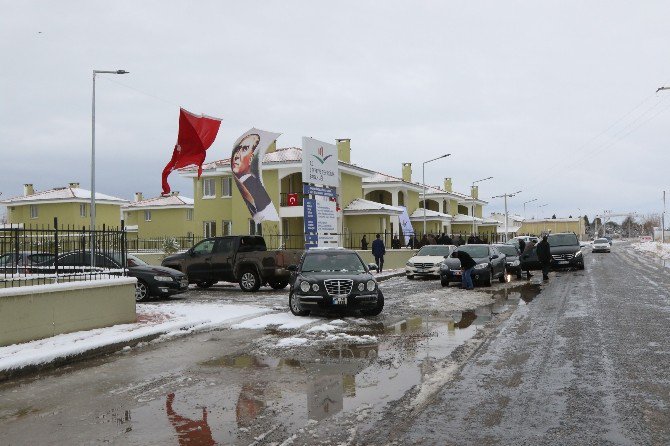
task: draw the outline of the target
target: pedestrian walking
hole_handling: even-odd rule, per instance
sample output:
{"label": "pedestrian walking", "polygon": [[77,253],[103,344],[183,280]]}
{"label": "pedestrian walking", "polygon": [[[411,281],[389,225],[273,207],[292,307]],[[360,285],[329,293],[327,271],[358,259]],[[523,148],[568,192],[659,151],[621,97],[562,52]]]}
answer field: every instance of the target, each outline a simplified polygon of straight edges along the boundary
{"label": "pedestrian walking", "polygon": [[[522,258],[526,258],[532,254],[533,248],[534,250],[536,244],[534,240],[530,240],[529,243],[525,244],[524,252],[523,250],[522,253]],[[527,266],[526,269],[527,278],[529,278],[533,276],[530,272],[530,271]]]}
{"label": "pedestrian walking", "polygon": [[519,240],[519,250],[522,254],[525,250],[526,244],[524,240],[521,238],[517,240]]}
{"label": "pedestrian walking", "polygon": [[363,239],[362,237],[360,244],[361,242],[361,249],[363,250],[367,250],[368,248],[368,242],[366,238],[366,235],[363,235]]}
{"label": "pedestrian walking", "polygon": [[385,251],[386,252],[384,244],[380,237],[380,234],[376,234],[376,239],[372,243],[372,253],[375,259],[375,264],[376,262],[378,268],[378,272],[381,273],[383,268]]}
{"label": "pedestrian walking", "polygon": [[472,290],[474,286],[471,275],[473,270],[477,263],[473,259],[468,253],[464,251],[457,250],[452,253],[452,257],[458,258],[461,264],[462,288],[468,290]]}
{"label": "pedestrian walking", "polygon": [[543,280],[548,280],[549,278],[548,274],[551,262],[551,258],[550,247],[547,235],[543,235],[542,240],[538,244],[536,250],[538,259],[542,265]]}

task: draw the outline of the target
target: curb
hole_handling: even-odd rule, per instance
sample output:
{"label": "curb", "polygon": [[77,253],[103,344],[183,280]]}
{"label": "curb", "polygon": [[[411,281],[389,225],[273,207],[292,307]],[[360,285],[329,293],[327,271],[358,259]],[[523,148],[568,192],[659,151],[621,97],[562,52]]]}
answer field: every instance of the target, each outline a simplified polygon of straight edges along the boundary
{"label": "curb", "polygon": [[404,273],[406,272],[402,271],[393,274],[376,279],[377,282],[382,282],[392,278],[403,276],[406,274]]}

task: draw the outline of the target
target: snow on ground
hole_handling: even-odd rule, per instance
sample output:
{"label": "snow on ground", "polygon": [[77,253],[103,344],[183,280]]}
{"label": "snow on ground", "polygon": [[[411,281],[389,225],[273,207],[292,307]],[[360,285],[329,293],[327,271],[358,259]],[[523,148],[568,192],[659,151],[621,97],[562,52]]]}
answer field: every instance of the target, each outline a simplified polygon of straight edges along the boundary
{"label": "snow on ground", "polygon": [[64,334],[25,343],[0,347],[0,370],[11,370],[34,365],[45,364],[58,359],[74,356],[102,347],[131,341],[151,336],[162,335],[160,339],[167,339],[172,337],[221,326],[271,311],[270,309],[254,306],[205,303],[201,304],[167,303],[161,306],[137,304],[138,322],[131,324],[121,324],[110,327]]}
{"label": "snow on ground", "polygon": [[633,243],[632,246],[636,251],[651,253],[665,260],[670,259],[670,243],[652,242],[641,242],[639,243]]}
{"label": "snow on ground", "polygon": [[274,326],[281,330],[287,330],[300,328],[306,325],[320,321],[320,319],[305,317],[298,317],[294,316],[290,313],[278,313],[269,314],[243,321],[239,323],[232,325],[232,329],[259,329]]}

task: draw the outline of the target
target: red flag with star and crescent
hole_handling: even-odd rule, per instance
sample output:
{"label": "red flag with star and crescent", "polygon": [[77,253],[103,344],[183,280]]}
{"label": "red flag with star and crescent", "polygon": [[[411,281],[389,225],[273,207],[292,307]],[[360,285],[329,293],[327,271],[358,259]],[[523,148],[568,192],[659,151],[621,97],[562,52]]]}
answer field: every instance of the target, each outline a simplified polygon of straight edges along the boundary
{"label": "red flag with star and crescent", "polygon": [[192,165],[198,165],[198,177],[200,177],[202,170],[202,165],[205,161],[206,151],[213,143],[217,135],[222,120],[203,115],[198,116],[180,107],[178,138],[171,159],[162,172],[162,195],[166,195],[170,193],[170,187],[167,181],[168,176],[173,170]]}

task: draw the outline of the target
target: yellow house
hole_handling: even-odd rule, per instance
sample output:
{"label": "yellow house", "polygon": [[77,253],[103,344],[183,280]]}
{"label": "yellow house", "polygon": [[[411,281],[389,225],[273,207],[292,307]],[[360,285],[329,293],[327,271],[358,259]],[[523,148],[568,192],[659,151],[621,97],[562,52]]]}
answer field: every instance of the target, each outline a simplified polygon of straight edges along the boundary
{"label": "yellow house", "polygon": [[144,199],[141,192],[136,192],[134,201],[122,207],[123,216],[126,228],[129,233],[129,238],[162,240],[166,236],[191,239],[194,235],[194,199],[180,196],[178,192],[173,192],[168,196],[160,196],[148,199]]}
{"label": "yellow house", "polygon": [[[44,191],[35,191],[32,184],[25,184],[23,196],[14,197],[0,202],[7,207],[7,218],[9,224],[27,227],[32,226],[54,227],[54,218],[58,218],[58,227],[67,226],[78,228],[88,227],[90,223],[90,207],[91,191],[80,188],[79,183],[69,183],[68,187],[59,187]],[[121,222],[121,206],[129,202],[126,200],[96,192],[96,225],[100,227],[104,226],[112,228],[119,227]]]}
{"label": "yellow house", "polygon": [[579,217],[573,218],[540,219],[530,220],[524,220],[519,229],[518,234],[540,235],[546,233],[574,232],[581,240],[586,239],[586,229],[583,218]]}
{"label": "yellow house", "polygon": [[[262,180],[266,189],[277,210],[280,221],[255,224],[234,182],[229,158],[204,164],[201,176],[198,180],[196,168],[186,168],[179,171],[181,176],[193,179],[194,191],[194,232],[199,236],[255,234],[263,235],[270,247],[303,248],[304,236],[302,180],[302,149],[293,147],[277,149],[275,141],[267,150],[263,162]],[[337,209],[338,231],[341,235],[341,245],[354,246],[364,233],[391,232],[390,217],[399,215],[402,210],[363,199],[362,182],[364,178],[374,174],[371,170],[350,163],[350,139],[341,139],[337,141],[340,184],[336,191],[338,196]],[[297,203],[289,203],[289,194],[297,194]]]}

